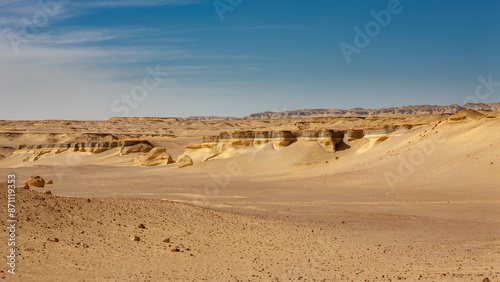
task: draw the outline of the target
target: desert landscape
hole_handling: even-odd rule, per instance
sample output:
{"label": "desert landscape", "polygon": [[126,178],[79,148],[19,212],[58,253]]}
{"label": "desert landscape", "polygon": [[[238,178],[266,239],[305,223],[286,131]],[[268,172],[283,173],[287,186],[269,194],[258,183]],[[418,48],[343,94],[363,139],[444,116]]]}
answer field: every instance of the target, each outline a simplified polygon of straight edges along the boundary
{"label": "desert landscape", "polygon": [[[10,281],[163,281],[169,280],[212,281],[500,281],[500,103],[441,106],[417,106],[371,110],[307,110],[253,114],[244,118],[199,116],[187,118],[115,118],[99,121],[47,120],[27,121],[0,120],[0,163],[3,218],[7,218],[8,175],[15,175],[16,231],[16,276],[11,276],[4,264],[1,277]],[[9,231],[5,224],[2,240],[7,242]],[[7,244],[2,244],[4,254],[10,253]]]}
{"label": "desert landscape", "polygon": [[500,282],[500,90],[499,21],[500,1],[433,1],[387,0],[383,1],[221,0],[0,0],[0,195],[2,224],[0,280],[28,282],[135,281],[365,281],[451,281]]}

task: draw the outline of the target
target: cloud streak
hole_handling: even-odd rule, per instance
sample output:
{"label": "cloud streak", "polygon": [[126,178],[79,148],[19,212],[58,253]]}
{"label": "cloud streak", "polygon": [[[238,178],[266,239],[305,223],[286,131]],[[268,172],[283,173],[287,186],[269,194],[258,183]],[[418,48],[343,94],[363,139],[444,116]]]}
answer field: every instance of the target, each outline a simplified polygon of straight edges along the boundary
{"label": "cloud streak", "polygon": [[121,0],[111,1],[84,1],[75,3],[75,6],[79,7],[94,8],[98,7],[101,8],[111,8],[132,7],[153,7],[157,6],[178,5],[184,5],[199,4],[201,1],[193,0]]}

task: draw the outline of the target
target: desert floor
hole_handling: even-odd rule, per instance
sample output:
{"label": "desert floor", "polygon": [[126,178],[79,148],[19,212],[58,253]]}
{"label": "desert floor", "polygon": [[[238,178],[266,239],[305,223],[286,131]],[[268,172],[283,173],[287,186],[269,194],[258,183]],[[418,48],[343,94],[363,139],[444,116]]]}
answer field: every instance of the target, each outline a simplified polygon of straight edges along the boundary
{"label": "desert floor", "polygon": [[[16,276],[7,273],[5,263],[0,276],[9,281],[163,281],[167,280],[252,281],[387,281],[391,280],[454,281],[500,281],[500,117],[450,121],[446,115],[387,117],[368,119],[323,119],[313,120],[188,122],[175,120],[164,121],[119,119],[112,122],[76,122],[67,121],[17,122],[5,121],[0,123],[1,145],[5,158],[0,160],[0,182],[7,181],[7,175],[14,173],[18,182],[16,201],[18,213]],[[35,162],[23,162],[21,157],[8,157],[17,145],[78,140],[88,138],[81,133],[111,132],[121,135],[137,134],[154,144],[164,146],[176,159],[187,145],[198,142],[201,136],[234,130],[286,130],[330,128],[345,129],[353,127],[403,123],[420,124],[407,131],[394,134],[384,142],[374,143],[366,139],[343,141],[334,153],[328,153],[314,144],[298,142],[277,151],[267,147],[231,158],[211,160],[180,169],[175,164],[153,167],[134,167],[132,159],[120,158],[114,150],[94,155],[68,153],[47,156]],[[55,182],[42,188],[21,189],[22,183],[34,174]],[[7,188],[5,182],[1,186],[2,216],[6,218]],[[6,224],[2,237],[2,254],[8,254]],[[40,193],[50,188],[52,195]],[[397,176],[389,182],[387,175]],[[139,241],[130,240],[135,236],[141,237]]]}

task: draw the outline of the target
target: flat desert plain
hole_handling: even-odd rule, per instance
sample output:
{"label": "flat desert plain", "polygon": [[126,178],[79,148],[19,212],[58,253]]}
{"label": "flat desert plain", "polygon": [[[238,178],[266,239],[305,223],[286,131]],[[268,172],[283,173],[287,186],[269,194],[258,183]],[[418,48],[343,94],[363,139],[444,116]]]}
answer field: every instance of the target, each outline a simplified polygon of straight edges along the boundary
{"label": "flat desert plain", "polygon": [[[14,173],[16,180],[16,275],[8,273],[7,259],[9,231],[5,223],[1,239],[3,259],[1,277],[9,281],[372,281],[500,281],[500,113],[467,110],[456,114],[370,116],[365,118],[326,118],[263,120],[232,120],[194,121],[171,118],[116,118],[104,121],[0,121],[0,161],[2,217],[7,218],[7,177]],[[44,179],[44,187],[36,187],[36,180],[23,185],[33,175]]]}

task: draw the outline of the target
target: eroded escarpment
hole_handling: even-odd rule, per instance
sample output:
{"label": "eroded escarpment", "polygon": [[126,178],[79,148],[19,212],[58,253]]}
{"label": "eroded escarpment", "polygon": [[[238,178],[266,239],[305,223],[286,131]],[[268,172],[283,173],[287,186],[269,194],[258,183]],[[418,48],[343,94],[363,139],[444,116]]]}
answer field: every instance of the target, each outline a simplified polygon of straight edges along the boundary
{"label": "eroded escarpment", "polygon": [[386,125],[370,126],[359,128],[349,129],[346,133],[347,141],[352,141],[363,138],[367,138],[380,136],[381,137],[388,136],[398,130],[406,131],[423,124],[403,124],[401,125]]}
{"label": "eroded escarpment", "polygon": [[399,135],[421,124],[403,124],[401,125],[382,125],[357,128],[346,130],[332,130],[328,129],[320,130],[286,131],[245,131],[223,132],[217,136],[206,136],[202,137],[202,143],[193,145],[187,146],[185,152],[181,156],[187,155],[191,158],[198,158],[202,157],[202,161],[229,158],[246,152],[250,149],[259,148],[271,143],[274,150],[279,150],[301,140],[308,142],[314,142],[318,144],[328,152],[336,152],[336,146],[345,138],[348,142],[363,138],[369,141],[367,147],[360,151],[361,153],[372,148],[377,144],[389,139],[390,137]]}
{"label": "eroded escarpment", "polygon": [[97,154],[114,149],[120,149],[120,156],[135,153],[146,153],[155,147],[146,140],[139,139],[135,140],[130,139],[131,140],[102,141],[80,142],[76,142],[56,144],[23,145],[19,145],[19,149],[12,153],[12,156],[19,156],[26,155],[26,157],[23,161],[33,162],[48,154],[60,154],[66,152],[77,152],[86,153],[90,155]]}
{"label": "eroded escarpment", "polygon": [[[194,138],[201,138],[201,143],[187,145],[194,136],[182,139],[173,146],[181,145],[185,152],[179,151],[174,157],[178,160],[185,156],[189,156],[190,163],[186,157],[186,163],[192,164],[213,159],[225,159],[249,152],[254,152],[264,147],[270,150],[280,150],[297,142],[306,146],[313,145],[327,153],[334,153],[341,142],[351,142],[361,139],[367,140],[366,146],[359,149],[356,153],[366,152],[378,144],[390,138],[403,134],[414,127],[423,124],[399,124],[395,125],[382,125],[357,127],[346,130],[334,129],[286,130],[270,130],[266,131],[244,130],[218,133],[219,135],[200,136]],[[13,152],[12,156],[17,157],[23,162],[34,162],[46,156],[52,156],[67,152],[83,154],[91,156],[116,149],[103,157],[115,158],[106,163],[122,163],[130,161],[131,157],[120,159],[116,157],[137,153],[134,157],[136,165],[146,166],[170,164],[174,162],[172,156],[166,152],[161,157],[155,156],[145,156],[157,145],[169,150],[173,150],[168,142],[161,141],[150,143],[144,138],[127,138],[114,140],[115,135],[93,135],[83,134],[80,142],[67,141],[63,142],[54,142],[48,139],[40,145],[19,145],[18,149]],[[12,152],[6,149],[4,155]],[[342,146],[341,148],[349,148],[349,146]],[[104,160],[100,156],[100,161]]]}
{"label": "eroded escarpment", "polygon": [[337,144],[341,142],[344,136],[345,132],[336,130],[307,130],[305,131],[245,131],[223,132],[217,136],[206,136],[202,137],[202,143],[186,147],[186,150],[183,155],[187,155],[192,158],[203,157],[203,161],[220,158],[229,158],[245,152],[250,149],[262,147],[271,143],[274,150],[279,150],[290,145],[300,140],[311,142],[315,142],[324,148],[328,152],[334,152]]}

